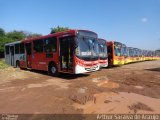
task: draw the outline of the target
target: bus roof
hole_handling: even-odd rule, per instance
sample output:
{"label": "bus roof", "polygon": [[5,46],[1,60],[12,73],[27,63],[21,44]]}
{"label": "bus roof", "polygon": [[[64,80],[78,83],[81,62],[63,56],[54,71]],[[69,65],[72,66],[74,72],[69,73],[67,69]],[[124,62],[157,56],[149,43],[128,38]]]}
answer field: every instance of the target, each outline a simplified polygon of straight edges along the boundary
{"label": "bus roof", "polygon": [[82,30],[78,29],[74,31],[79,31],[90,32],[97,35],[98,34],[94,32],[89,30]]}
{"label": "bus roof", "polygon": [[121,42],[113,41],[107,41],[107,43],[112,43],[115,44],[113,43],[119,44],[123,44]]}
{"label": "bus roof", "polygon": [[21,43],[21,41],[16,41],[14,42],[13,42],[5,44],[5,46],[10,45],[11,46],[15,44]]}
{"label": "bus roof", "polygon": [[99,40],[108,41],[102,38],[98,38],[98,40]]}
{"label": "bus roof", "polygon": [[81,31],[86,32],[90,32],[97,35],[97,33],[87,30],[73,30],[75,29],[71,30],[73,29],[62,32],[58,32],[53,34],[49,34],[47,35],[34,38],[32,38],[21,40],[24,42],[25,42],[31,41],[39,39],[44,39],[50,37],[59,36],[64,35],[65,36],[76,33],[76,32]]}
{"label": "bus roof", "polygon": [[105,39],[99,38],[98,39],[98,43],[103,44],[107,44],[107,41]]}
{"label": "bus roof", "polygon": [[127,47],[130,49],[135,49],[132,47]]}

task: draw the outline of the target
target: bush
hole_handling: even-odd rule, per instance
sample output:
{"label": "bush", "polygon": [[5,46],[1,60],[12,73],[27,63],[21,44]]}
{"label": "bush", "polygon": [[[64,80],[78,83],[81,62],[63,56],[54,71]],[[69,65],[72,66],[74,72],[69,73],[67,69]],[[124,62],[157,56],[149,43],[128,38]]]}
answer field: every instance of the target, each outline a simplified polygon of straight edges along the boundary
{"label": "bush", "polygon": [[4,59],[0,59],[0,69],[4,69],[8,67],[8,65],[6,64]]}

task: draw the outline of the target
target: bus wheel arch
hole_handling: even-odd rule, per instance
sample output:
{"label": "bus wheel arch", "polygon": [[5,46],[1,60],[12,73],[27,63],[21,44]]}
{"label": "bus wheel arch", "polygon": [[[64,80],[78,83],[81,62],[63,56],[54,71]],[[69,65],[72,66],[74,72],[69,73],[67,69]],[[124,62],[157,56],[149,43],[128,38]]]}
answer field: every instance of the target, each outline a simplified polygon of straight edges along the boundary
{"label": "bus wheel arch", "polygon": [[48,74],[52,76],[58,76],[59,74],[58,68],[55,62],[51,61],[50,63],[49,61],[48,68]]}

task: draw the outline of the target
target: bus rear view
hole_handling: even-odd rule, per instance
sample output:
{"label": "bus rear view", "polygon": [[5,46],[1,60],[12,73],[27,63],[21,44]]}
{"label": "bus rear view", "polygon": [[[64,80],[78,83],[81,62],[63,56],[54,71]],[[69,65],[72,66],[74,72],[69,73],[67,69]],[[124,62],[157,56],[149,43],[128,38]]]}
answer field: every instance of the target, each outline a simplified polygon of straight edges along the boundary
{"label": "bus rear view", "polygon": [[16,67],[19,67],[19,62],[21,54],[22,54],[20,49],[21,47],[21,41],[15,41],[17,42],[13,42],[11,43],[5,44],[5,54],[4,52],[5,56],[5,62],[9,65]]}

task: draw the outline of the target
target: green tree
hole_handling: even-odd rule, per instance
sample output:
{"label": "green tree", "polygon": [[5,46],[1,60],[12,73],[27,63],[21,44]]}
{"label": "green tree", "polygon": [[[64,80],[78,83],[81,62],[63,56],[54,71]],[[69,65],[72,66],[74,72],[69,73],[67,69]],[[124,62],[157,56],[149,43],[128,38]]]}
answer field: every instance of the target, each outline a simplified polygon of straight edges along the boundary
{"label": "green tree", "polygon": [[30,33],[25,37],[28,38],[34,38],[42,36],[41,34],[35,33]]}
{"label": "green tree", "polygon": [[69,28],[67,27],[62,27],[58,26],[54,28],[51,28],[51,30],[50,34],[55,34],[53,33],[61,32],[69,30]]}
{"label": "green tree", "polygon": [[6,42],[4,41],[9,41],[5,36],[5,32],[3,28],[0,28],[0,53],[4,51],[4,45]]}
{"label": "green tree", "polygon": [[5,29],[0,28],[0,53],[3,53],[4,51],[4,46],[7,42],[8,43],[16,41],[22,40],[26,38],[32,38],[42,36],[41,34],[28,32],[24,31],[20,31],[14,30],[10,32],[7,33],[3,30]]}
{"label": "green tree", "polygon": [[13,40],[12,39],[5,36],[4,37],[0,37],[0,52],[4,52],[4,45],[7,43],[13,42]]}
{"label": "green tree", "polygon": [[5,36],[5,32],[4,29],[0,28],[0,37],[1,37]]}
{"label": "green tree", "polygon": [[24,39],[26,36],[24,32],[25,31],[19,31],[13,30],[15,31],[8,32],[6,35],[7,37],[13,39],[11,40],[16,41]]}

